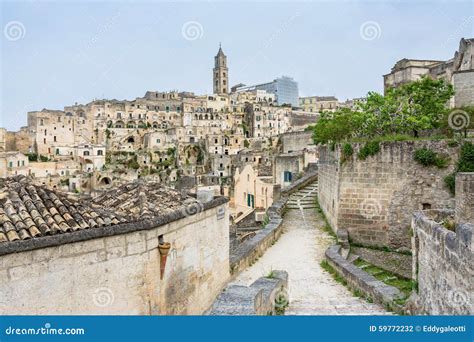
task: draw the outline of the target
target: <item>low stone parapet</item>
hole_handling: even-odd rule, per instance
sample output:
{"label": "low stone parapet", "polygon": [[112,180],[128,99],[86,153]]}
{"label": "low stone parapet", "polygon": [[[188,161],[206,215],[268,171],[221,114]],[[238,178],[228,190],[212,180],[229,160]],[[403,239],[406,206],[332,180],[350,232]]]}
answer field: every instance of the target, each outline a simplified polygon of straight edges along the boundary
{"label": "low stone parapet", "polygon": [[341,245],[333,245],[326,250],[325,255],[328,262],[337,273],[345,278],[350,288],[359,290],[371,298],[375,302],[394,309],[394,301],[403,298],[402,293],[396,288],[388,285],[377,279],[363,270],[359,268],[341,256],[340,253]]}
{"label": "low stone parapet", "polygon": [[287,306],[289,302],[287,289],[288,285],[288,273],[285,271],[272,271],[268,277],[261,277],[249,286],[245,286],[232,284],[226,287],[223,291],[217,298],[210,310],[208,315],[272,315],[276,314]]}

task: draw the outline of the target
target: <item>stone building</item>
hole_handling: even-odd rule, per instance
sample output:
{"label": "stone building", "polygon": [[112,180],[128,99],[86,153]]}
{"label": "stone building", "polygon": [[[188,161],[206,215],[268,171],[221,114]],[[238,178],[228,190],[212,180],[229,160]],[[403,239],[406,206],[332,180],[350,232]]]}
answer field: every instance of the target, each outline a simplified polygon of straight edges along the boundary
{"label": "stone building", "polygon": [[147,315],[156,314],[201,314],[208,308],[229,279],[229,228],[227,199],[216,196],[205,203],[160,185],[136,182],[119,187],[100,196],[92,202],[71,198],[61,193],[33,184],[27,177],[0,178],[0,291],[2,295],[0,314],[34,315],[71,314]]}
{"label": "stone building", "polygon": [[228,75],[227,58],[223,52],[220,45],[217,55],[215,57],[215,65],[213,71],[213,94],[229,94],[228,87],[229,87],[228,80]]}
{"label": "stone building", "polygon": [[396,63],[389,74],[384,75],[384,87],[385,91],[390,87],[396,87],[403,84],[417,80],[426,75],[435,79],[443,79],[450,83],[454,86],[455,95],[451,103],[451,107],[474,106],[474,38],[467,39],[462,38],[460,42],[459,49],[455,52],[454,57],[447,61],[431,60],[402,59]]}
{"label": "stone building", "polygon": [[333,96],[310,96],[306,97],[299,97],[299,105],[304,111],[311,112],[336,111],[338,104],[338,99]]}
{"label": "stone building", "polygon": [[254,210],[264,213],[273,203],[273,198],[274,186],[271,165],[260,164],[254,165],[252,163],[248,163],[242,167],[236,169],[234,180],[234,193],[233,210],[235,214],[242,213],[249,215]]}
{"label": "stone building", "polygon": [[12,176],[21,175],[25,176],[29,174],[29,161],[28,157],[23,154],[19,152],[15,152],[0,152],[0,177],[5,178],[3,177],[8,177]]}

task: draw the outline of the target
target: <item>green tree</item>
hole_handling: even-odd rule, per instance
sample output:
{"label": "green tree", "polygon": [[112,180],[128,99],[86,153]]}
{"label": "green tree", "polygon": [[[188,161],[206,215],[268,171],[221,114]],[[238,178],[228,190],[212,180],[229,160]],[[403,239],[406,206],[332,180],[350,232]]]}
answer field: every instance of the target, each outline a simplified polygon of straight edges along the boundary
{"label": "green tree", "polygon": [[375,92],[369,92],[365,102],[359,102],[354,111],[346,108],[339,109],[333,113],[324,112],[314,127],[313,136],[315,143],[337,142],[352,137],[363,137],[372,138],[378,136],[397,134],[410,134],[417,137],[420,131],[441,127],[448,111],[446,104],[454,94],[453,87],[442,79],[434,80],[428,77],[424,77],[419,80],[402,85],[396,88],[389,88],[384,96]]}

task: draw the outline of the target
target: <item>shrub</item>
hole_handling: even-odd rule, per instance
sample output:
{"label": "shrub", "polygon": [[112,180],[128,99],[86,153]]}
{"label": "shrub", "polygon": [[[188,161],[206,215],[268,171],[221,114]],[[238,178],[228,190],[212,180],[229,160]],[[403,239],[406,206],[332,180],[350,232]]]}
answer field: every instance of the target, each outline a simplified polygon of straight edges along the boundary
{"label": "shrub", "polygon": [[445,184],[449,190],[454,196],[455,192],[455,176],[457,172],[474,172],[474,144],[470,142],[465,142],[461,148],[460,156],[457,163],[455,172],[449,175],[444,178]]}
{"label": "shrub", "polygon": [[380,151],[380,146],[378,141],[369,141],[361,148],[358,154],[358,158],[364,161],[367,157],[372,156],[376,154]]}
{"label": "shrub", "polygon": [[353,149],[351,144],[347,143],[345,143],[342,148],[342,156],[341,161],[344,162],[350,158],[353,154]]}
{"label": "shrub", "polygon": [[424,166],[437,166],[438,168],[442,168],[446,167],[448,160],[445,158],[438,156],[438,154],[429,148],[424,147],[416,150],[414,156],[414,160]]}
{"label": "shrub", "polygon": [[459,172],[474,172],[474,144],[470,142],[465,142],[462,146],[461,148],[460,157],[458,161],[457,170]]}

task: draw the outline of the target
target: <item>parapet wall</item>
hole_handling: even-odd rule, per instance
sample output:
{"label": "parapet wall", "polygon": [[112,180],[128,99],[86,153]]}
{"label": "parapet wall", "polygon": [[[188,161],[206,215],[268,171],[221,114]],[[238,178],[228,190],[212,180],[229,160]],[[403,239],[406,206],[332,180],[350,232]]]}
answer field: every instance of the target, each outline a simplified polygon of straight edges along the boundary
{"label": "parapet wall", "polygon": [[444,314],[451,315],[472,315],[474,311],[472,276],[474,272],[473,234],[474,230],[474,224],[466,223],[457,226],[455,232],[446,229],[439,223],[451,215],[453,211],[444,211],[429,210],[413,214],[412,227],[414,235],[413,242],[413,258],[414,270],[418,283],[419,304],[421,313],[436,315]]}
{"label": "parapet wall", "polygon": [[[444,183],[444,177],[453,172],[459,151],[459,146],[450,147],[446,141],[407,141],[380,143],[380,152],[361,161],[357,156],[364,143],[352,143],[353,154],[344,161],[341,160],[341,146],[336,146],[333,152],[328,146],[322,146],[320,152],[318,180],[319,184],[318,197],[319,203],[333,229],[347,228],[350,241],[366,246],[388,246],[394,249],[408,250],[411,246],[410,233],[411,214],[416,211],[429,208],[433,209],[454,208],[454,200]],[[450,157],[447,168],[425,167],[414,161],[415,149],[426,147]]]}

